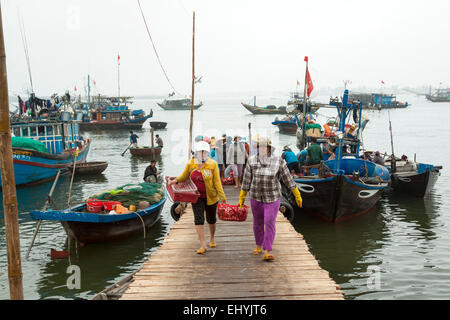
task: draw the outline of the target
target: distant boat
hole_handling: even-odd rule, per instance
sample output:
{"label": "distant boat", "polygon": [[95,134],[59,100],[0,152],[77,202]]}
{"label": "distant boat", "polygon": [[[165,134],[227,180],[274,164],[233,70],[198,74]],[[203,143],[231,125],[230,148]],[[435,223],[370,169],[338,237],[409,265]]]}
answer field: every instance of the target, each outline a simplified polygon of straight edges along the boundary
{"label": "distant boat", "polygon": [[254,106],[248,105],[250,104],[241,103],[245,109],[246,108],[249,111],[254,114],[285,114],[287,113],[286,108],[286,106],[281,106],[277,108],[277,107],[273,105],[269,105],[265,107]]}
{"label": "distant boat", "polygon": [[272,123],[272,125],[274,125],[278,127],[280,133],[286,134],[295,135],[297,131],[297,123],[294,117],[286,117],[282,119],[280,119],[276,118]]}
{"label": "distant boat", "polygon": [[167,124],[167,122],[151,121],[150,123],[150,127],[156,129],[162,129],[166,128]]}
{"label": "distant boat", "polygon": [[154,153],[155,157],[157,157],[161,154],[162,148],[163,147],[156,147],[140,146],[142,147],[130,148],[130,152],[133,156],[152,157]]}
{"label": "distant boat", "polygon": [[[169,99],[165,99],[162,103],[157,103],[162,109],[167,110],[191,110],[192,100],[193,99],[187,98],[176,98],[172,99],[168,98]],[[196,110],[202,106],[204,104],[201,102],[198,104],[194,105],[194,110]]]}
{"label": "distant boat", "polygon": [[109,97],[100,95],[92,97],[93,101],[88,110],[85,104],[83,109],[76,110],[77,114],[82,114],[81,118],[80,127],[81,130],[100,130],[119,129],[136,130],[141,129],[146,120],[153,116],[152,109],[147,116],[142,109],[136,110],[129,109],[127,104],[132,103],[132,97]]}
{"label": "distant boat", "polygon": [[401,108],[405,108],[411,105],[407,102],[401,102],[396,100],[396,96],[392,94],[372,93],[351,93],[349,96],[349,101],[353,101],[356,100],[361,102],[363,106],[363,109],[376,109],[380,110],[384,109]]}
{"label": "distant boat", "polygon": [[[77,164],[75,167],[75,175],[94,175],[102,173],[108,166],[108,162],[86,162],[81,164]],[[73,164],[69,166],[70,171],[73,171],[74,165],[73,167]]]}
{"label": "distant boat", "polygon": [[432,94],[430,94],[426,95],[426,99],[433,102],[450,102],[450,89],[438,89]]}

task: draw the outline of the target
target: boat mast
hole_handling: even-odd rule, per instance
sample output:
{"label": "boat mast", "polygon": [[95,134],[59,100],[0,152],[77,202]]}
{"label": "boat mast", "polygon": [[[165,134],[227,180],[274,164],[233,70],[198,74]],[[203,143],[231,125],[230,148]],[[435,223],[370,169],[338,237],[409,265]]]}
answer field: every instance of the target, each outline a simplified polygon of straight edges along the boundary
{"label": "boat mast", "polygon": [[119,103],[120,97],[120,55],[118,52],[118,70],[117,68],[118,72],[118,96],[117,101],[119,107],[120,105],[120,101]]}
{"label": "boat mast", "polygon": [[306,63],[305,75],[304,90],[303,110],[303,123],[301,123],[302,127],[303,142],[303,146],[302,147],[307,145],[306,128],[306,109],[307,104],[306,103],[307,83],[308,63],[308,56],[305,56],[304,60]]}
{"label": "boat mast", "polygon": [[190,120],[189,141],[189,147],[188,158],[190,159],[192,151],[192,136],[193,122],[194,100],[195,77],[195,10],[193,13],[193,24],[192,45],[192,78],[191,107]]}
{"label": "boat mast", "polygon": [[2,170],[2,188],[7,251],[9,285],[10,291],[10,298],[13,300],[24,300],[23,291],[22,274],[19,227],[18,222],[18,207],[14,173],[12,149],[9,115],[9,103],[7,79],[6,57],[5,52],[1,6],[0,7],[0,162]]}
{"label": "boat mast", "polygon": [[90,109],[90,76],[88,73],[88,109]]}

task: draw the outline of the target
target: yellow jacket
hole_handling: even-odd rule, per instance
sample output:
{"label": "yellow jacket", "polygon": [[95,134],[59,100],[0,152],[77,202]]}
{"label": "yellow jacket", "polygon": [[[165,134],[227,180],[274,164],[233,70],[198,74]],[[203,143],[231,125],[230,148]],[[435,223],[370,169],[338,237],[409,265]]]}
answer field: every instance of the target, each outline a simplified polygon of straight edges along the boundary
{"label": "yellow jacket", "polygon": [[[207,205],[212,205],[218,202],[220,196],[221,201],[226,201],[226,197],[222,187],[218,166],[216,162],[209,157],[201,170],[206,189]],[[193,171],[198,170],[198,165],[196,159],[192,157],[187,164],[182,174],[175,179],[179,182],[186,181],[190,176]]]}

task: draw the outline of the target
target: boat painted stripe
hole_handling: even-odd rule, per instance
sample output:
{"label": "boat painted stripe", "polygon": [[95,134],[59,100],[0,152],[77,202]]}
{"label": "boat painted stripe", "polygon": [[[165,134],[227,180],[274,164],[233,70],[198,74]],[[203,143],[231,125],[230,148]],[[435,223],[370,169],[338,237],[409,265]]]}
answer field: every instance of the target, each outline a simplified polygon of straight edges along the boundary
{"label": "boat painted stripe", "polygon": [[294,182],[299,183],[304,183],[319,182],[330,181],[334,180],[334,177],[329,177],[331,178],[317,179],[294,179]]}
{"label": "boat painted stripe", "polygon": [[[72,161],[61,164],[53,165],[36,162],[27,161],[21,160],[13,159],[13,163],[26,165],[31,166],[41,167],[48,168],[63,168],[67,167],[74,162],[72,162]],[[84,162],[87,156],[87,152],[86,152],[81,159],[76,162],[79,163]]]}

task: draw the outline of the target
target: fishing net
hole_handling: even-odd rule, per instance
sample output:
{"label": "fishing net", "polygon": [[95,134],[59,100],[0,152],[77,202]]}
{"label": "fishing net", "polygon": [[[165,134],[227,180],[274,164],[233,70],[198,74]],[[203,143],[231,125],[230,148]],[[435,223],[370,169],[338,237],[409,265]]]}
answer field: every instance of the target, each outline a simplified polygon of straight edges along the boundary
{"label": "fishing net", "polygon": [[15,148],[20,148],[34,150],[46,153],[48,153],[48,150],[45,144],[39,141],[34,140],[30,138],[18,137],[12,137],[11,139],[12,147]]}
{"label": "fishing net", "polygon": [[121,202],[123,206],[128,207],[131,205],[138,207],[140,201],[148,201],[152,205],[158,202],[165,197],[164,190],[160,184],[144,182],[145,183],[133,184],[127,184],[112,190],[95,195],[89,198],[91,199],[95,199]]}

